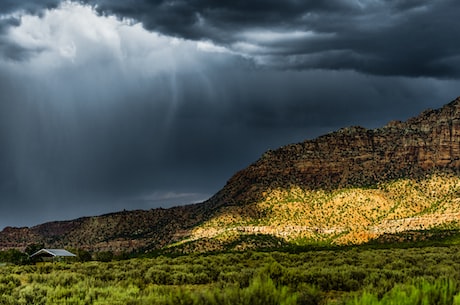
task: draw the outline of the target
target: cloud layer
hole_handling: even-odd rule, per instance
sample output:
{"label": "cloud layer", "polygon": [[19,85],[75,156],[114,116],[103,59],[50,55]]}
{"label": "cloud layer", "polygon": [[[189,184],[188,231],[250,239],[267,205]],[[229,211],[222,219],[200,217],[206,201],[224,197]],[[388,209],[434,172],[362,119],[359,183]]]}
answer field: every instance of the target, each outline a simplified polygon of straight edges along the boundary
{"label": "cloud layer", "polygon": [[345,1],[341,0],[327,1],[222,1],[196,0],[158,1],[139,0],[135,1],[89,0],[88,3],[95,4],[100,12],[111,13],[141,21],[147,29],[182,38],[196,40],[208,40],[234,51],[254,57],[257,63],[272,67],[287,69],[347,69],[378,75],[428,76],[446,78],[456,78],[460,76],[459,64],[460,42],[456,39],[457,17],[460,12],[460,8],[456,0],[428,1]]}
{"label": "cloud layer", "polygon": [[[172,0],[155,1],[139,0],[130,1],[110,0],[84,0],[102,14],[115,15],[122,19],[131,19],[142,23],[146,29],[169,36],[198,41],[208,41],[234,52],[253,58],[259,65],[276,68],[301,70],[310,69],[351,70],[377,75],[423,76],[442,78],[459,78],[460,44],[456,38],[457,19],[460,9],[455,0],[429,1],[351,1],[337,0],[324,2],[318,1],[240,1]],[[57,6],[59,1],[49,0],[37,3],[28,1],[7,1],[0,6],[0,10],[4,15],[0,29],[19,21],[14,16],[15,11],[32,13]],[[12,59],[23,56],[20,46],[3,41],[2,54]]]}

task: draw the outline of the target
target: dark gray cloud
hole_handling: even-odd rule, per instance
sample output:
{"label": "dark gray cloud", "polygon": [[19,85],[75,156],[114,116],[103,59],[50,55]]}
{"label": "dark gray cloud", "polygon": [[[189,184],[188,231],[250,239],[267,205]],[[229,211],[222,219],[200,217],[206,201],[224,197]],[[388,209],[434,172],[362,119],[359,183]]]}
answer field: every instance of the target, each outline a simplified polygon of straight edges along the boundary
{"label": "dark gray cloud", "polygon": [[[116,0],[84,0],[87,4],[95,5],[102,14],[115,14],[122,18],[132,18],[143,23],[146,29],[172,36],[195,40],[207,40],[252,57],[261,65],[281,69],[314,69],[353,70],[378,75],[424,76],[443,78],[458,78],[460,74],[460,43],[456,37],[460,7],[455,0],[429,1],[339,1],[244,1],[168,0],[149,1],[145,0],[124,1]],[[0,5],[0,12],[6,14],[22,10],[29,12],[39,12],[43,9],[57,6],[59,0],[37,1],[6,1]],[[16,60],[27,56],[18,45],[7,45],[7,41],[2,41],[0,51],[6,56]]]}
{"label": "dark gray cloud", "polygon": [[349,69],[378,75],[430,76],[444,78],[456,78],[460,76],[459,59],[460,43],[456,37],[460,7],[455,0],[431,1],[284,1],[209,1],[202,0],[160,1],[122,1],[88,0],[87,3],[97,4],[99,11],[141,21],[147,29],[170,35],[196,40],[205,39],[237,51],[250,54],[256,58],[261,64],[284,69]]}
{"label": "dark gray cloud", "polygon": [[[48,220],[62,219],[126,209],[163,207],[206,199],[221,188],[232,174],[256,160],[264,151],[317,136],[350,125],[379,127],[394,119],[404,120],[428,108],[438,107],[459,95],[457,40],[450,36],[456,27],[454,1],[373,1],[362,7],[347,1],[112,1],[91,1],[98,6],[99,15],[86,6],[65,2],[55,10],[46,10],[56,2],[2,2],[0,8],[0,112],[0,228],[7,225],[29,225]],[[114,18],[110,14],[142,21],[142,26]],[[188,39],[174,39],[167,35]]]}
{"label": "dark gray cloud", "polygon": [[23,11],[29,13],[41,13],[44,9],[48,9],[57,7],[62,1],[60,0],[41,0],[37,1],[23,0],[3,0],[0,4],[0,14],[9,14],[14,13],[18,11]]}

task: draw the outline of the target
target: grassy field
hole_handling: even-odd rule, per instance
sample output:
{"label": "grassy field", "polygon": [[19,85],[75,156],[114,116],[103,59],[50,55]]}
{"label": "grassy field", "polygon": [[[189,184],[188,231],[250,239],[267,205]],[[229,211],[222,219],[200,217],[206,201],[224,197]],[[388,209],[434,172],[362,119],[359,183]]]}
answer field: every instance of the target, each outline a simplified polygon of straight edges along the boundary
{"label": "grassy field", "polygon": [[249,252],[190,255],[174,257],[157,256],[106,262],[41,263],[34,265],[0,265],[0,304],[181,304],[392,304],[460,304],[460,247],[452,237],[446,242],[442,243],[400,247],[392,246],[361,246],[323,250],[294,249],[290,252]]}

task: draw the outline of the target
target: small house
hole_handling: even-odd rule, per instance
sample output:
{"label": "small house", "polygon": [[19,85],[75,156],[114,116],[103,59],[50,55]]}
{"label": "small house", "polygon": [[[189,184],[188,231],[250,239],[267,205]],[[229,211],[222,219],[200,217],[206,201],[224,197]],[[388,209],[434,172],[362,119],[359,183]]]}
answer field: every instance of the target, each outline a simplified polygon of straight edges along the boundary
{"label": "small house", "polygon": [[29,256],[31,257],[29,258],[44,258],[45,260],[51,258],[53,262],[54,261],[57,260],[59,261],[63,259],[69,258],[76,257],[76,255],[64,249],[42,249]]}

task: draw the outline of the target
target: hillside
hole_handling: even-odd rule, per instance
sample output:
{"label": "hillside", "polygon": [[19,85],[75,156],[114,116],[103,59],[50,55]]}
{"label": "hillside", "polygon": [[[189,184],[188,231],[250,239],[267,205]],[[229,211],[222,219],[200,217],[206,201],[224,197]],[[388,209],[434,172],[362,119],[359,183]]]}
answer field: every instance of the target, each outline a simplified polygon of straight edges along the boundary
{"label": "hillside", "polygon": [[274,247],[286,243],[326,242],[336,244],[361,243],[385,234],[439,227],[456,227],[460,216],[460,97],[440,109],[429,110],[405,122],[392,122],[381,128],[371,130],[360,127],[350,127],[310,140],[266,152],[259,160],[234,175],[216,195],[203,203],[168,209],[123,212],[68,221],[47,223],[31,228],[7,228],[0,233],[0,249],[22,248],[31,243],[42,242],[51,247],[74,247],[92,250],[131,251],[146,251],[169,246],[181,251],[201,251],[230,249],[244,249],[250,247]]}

